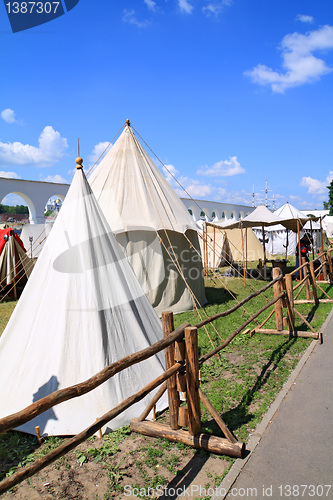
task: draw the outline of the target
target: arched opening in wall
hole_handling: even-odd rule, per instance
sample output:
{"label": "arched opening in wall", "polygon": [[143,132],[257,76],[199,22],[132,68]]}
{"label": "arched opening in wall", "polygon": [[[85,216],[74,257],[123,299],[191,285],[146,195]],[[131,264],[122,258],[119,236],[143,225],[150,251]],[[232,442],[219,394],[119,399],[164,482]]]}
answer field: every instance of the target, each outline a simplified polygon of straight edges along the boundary
{"label": "arched opening in wall", "polygon": [[205,216],[205,212],[202,210],[200,214],[200,218],[203,218],[204,220]]}
{"label": "arched opening in wall", "polygon": [[242,210],[239,214],[239,218],[240,220],[244,218],[244,213]]}
{"label": "arched opening in wall", "polygon": [[224,210],[222,213],[222,219],[225,219],[226,217]]}
{"label": "arched opening in wall", "polygon": [[31,200],[26,196],[22,193],[18,193],[8,193],[0,202],[0,221],[1,227],[7,226],[8,227],[12,227],[19,235],[21,232],[23,224],[29,222],[30,214],[35,214],[35,208]]}
{"label": "arched opening in wall", "polygon": [[64,198],[63,196],[57,195],[52,195],[54,196],[50,197],[45,206],[44,213],[46,223],[47,222],[54,222],[54,221],[57,217],[60,211]]}
{"label": "arched opening in wall", "polygon": [[216,216],[216,214],[214,210],[211,215],[211,217],[213,220]]}
{"label": "arched opening in wall", "polygon": [[189,208],[188,211],[191,216],[193,216],[193,213],[191,208]]}

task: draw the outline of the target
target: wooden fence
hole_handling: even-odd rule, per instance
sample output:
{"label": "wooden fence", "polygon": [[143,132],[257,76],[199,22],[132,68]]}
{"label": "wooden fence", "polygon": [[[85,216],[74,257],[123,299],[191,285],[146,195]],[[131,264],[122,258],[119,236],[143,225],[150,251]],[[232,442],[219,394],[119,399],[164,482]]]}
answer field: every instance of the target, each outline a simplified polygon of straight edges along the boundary
{"label": "wooden fence", "polygon": [[[131,396],[101,417],[87,428],[32,464],[3,480],[0,484],[0,495],[6,491],[39,471],[74,448],[101,429],[104,425],[131,406],[146,397],[151,391],[161,386],[141,416],[132,420],[131,425],[132,430],[151,436],[161,437],[215,453],[228,455],[234,457],[245,457],[245,444],[237,439],[199,387],[199,372],[200,366],[223,349],[262,313],[274,305],[274,308],[258,328],[245,330],[251,334],[258,333],[308,337],[322,341],[321,333],[315,331],[307,320],[296,309],[297,303],[304,303],[304,300],[297,300],[297,295],[305,286],[307,302],[316,304],[324,300],[333,302],[330,298],[318,299],[318,288],[326,297],[326,293],[315,278],[322,273],[326,280],[331,282],[333,275],[330,254],[323,252],[318,258],[318,266],[304,261],[301,267],[302,279],[293,286],[293,273],[283,276],[278,269],[273,269],[273,280],[226,311],[221,312],[194,325],[186,323],[174,330],[172,312],[163,312],[162,319],[164,338],[153,345],[136,353],[127,356],[105,368],[85,382],[57,391],[43,398],[14,414],[0,419],[0,434],[19,426],[61,402],[86,394],[121,371],[158,353],[165,349],[166,371],[135,394]],[[231,314],[272,287],[274,291],[274,298],[268,302],[233,332],[217,347],[199,358],[198,341],[198,330],[207,324]],[[169,425],[146,419],[166,390],[168,391],[169,409]],[[206,407],[224,434],[224,438],[202,433],[200,402]],[[311,331],[295,331],[295,315],[299,316]],[[264,325],[275,313],[276,329],[263,329]],[[186,394],[186,402],[181,402],[180,393]]]}

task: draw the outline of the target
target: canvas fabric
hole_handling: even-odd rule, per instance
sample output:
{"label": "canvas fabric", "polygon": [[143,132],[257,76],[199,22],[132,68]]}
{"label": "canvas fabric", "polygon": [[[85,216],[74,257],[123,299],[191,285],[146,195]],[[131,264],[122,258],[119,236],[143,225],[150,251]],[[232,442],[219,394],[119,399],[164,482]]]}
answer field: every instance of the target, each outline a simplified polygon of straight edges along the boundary
{"label": "canvas fabric", "polygon": [[[219,226],[207,225],[207,235],[211,238],[210,245],[213,246],[214,226],[215,228],[216,247],[219,247],[219,241],[223,242],[223,233],[228,243],[228,253],[225,253],[225,259],[231,262],[241,262],[245,260],[249,262],[254,262],[264,258],[263,246],[258,239],[251,228],[243,229],[234,228],[232,229],[225,229]],[[266,259],[271,259],[272,257],[266,248]],[[224,250],[226,247],[226,243],[224,243]],[[242,252],[244,247],[244,253]],[[242,235],[242,230],[243,232],[243,238]]]}
{"label": "canvas fabric", "polygon": [[[58,217],[18,303],[0,340],[0,390],[1,396],[0,417],[16,412],[52,392],[84,381],[115,361],[149,346],[162,338],[161,322],[147,299],[100,209],[81,168],[76,173]],[[164,370],[164,354],[160,353],[119,373],[91,392],[58,405],[23,425],[19,429],[34,435],[36,425],[40,426],[42,434],[53,435],[69,435],[76,434],[95,422],[98,418],[161,374]],[[128,424],[143,411],[151,398],[151,394],[127,410],[109,423],[103,430],[115,429]],[[165,399],[160,402],[160,409],[166,405]]]}
{"label": "canvas fabric", "polygon": [[[190,310],[206,301],[203,284],[203,271],[201,255],[196,250],[199,246],[197,231],[188,230],[185,235],[172,231],[145,231],[139,230],[116,234],[116,238],[125,254],[150,302],[158,314],[171,309],[175,313]],[[186,276],[186,283],[182,276]]]}
{"label": "canvas fabric", "polygon": [[[21,235],[20,236],[29,256],[33,258],[38,258],[42,250],[48,236],[53,226],[53,223],[48,223],[44,224],[25,224],[22,229]],[[32,242],[29,241],[29,237],[33,238]]]}
{"label": "canvas fabric", "polygon": [[[166,310],[177,312],[193,309],[192,291],[196,297],[197,305],[203,305],[206,301],[204,287],[203,271],[196,225],[193,219],[178,196],[158,169],[138,140],[130,127],[126,126],[119,138],[89,177],[89,182],[110,225],[135,272],[140,283],[156,311],[160,314]],[[176,272],[176,266],[171,266],[169,257],[164,246],[170,247],[169,238],[178,257],[182,273]],[[190,255],[190,266],[188,259]]]}
{"label": "canvas fabric", "polygon": [[7,233],[8,241],[4,240],[4,242],[0,256],[0,285],[3,287],[12,283],[14,279],[20,280],[21,283],[25,283],[31,273],[33,265],[30,259],[26,254],[23,248],[22,242],[20,242],[16,234],[12,234],[12,229]]}

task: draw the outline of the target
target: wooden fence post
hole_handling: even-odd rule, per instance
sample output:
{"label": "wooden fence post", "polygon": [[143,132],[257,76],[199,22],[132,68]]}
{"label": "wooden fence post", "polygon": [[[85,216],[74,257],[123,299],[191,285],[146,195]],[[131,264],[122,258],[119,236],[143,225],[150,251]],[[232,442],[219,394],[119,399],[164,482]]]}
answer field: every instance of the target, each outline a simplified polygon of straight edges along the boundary
{"label": "wooden fence post", "polygon": [[325,281],[328,281],[328,277],[327,264],[326,254],[324,252],[323,246],[321,249],[320,247],[320,254],[322,254],[321,260],[323,267],[322,266],[323,272],[323,276]]}
{"label": "wooden fence post", "polygon": [[[282,298],[275,303],[274,307],[275,309],[276,327],[278,331],[282,331],[283,329],[283,309]],[[274,298],[278,296],[282,291],[282,284],[280,280],[273,285],[274,294]],[[278,268],[273,268],[272,273],[273,275],[273,279],[276,279],[280,274],[280,269]]]}
{"label": "wooden fence post", "polygon": [[329,249],[326,253],[326,258],[328,265],[328,270],[329,276],[331,283],[333,280],[333,268],[331,256],[330,250]]}
{"label": "wooden fence post", "polygon": [[292,276],[291,274],[286,274],[285,277],[286,290],[287,302],[288,320],[289,326],[289,332],[293,332],[295,328],[294,303],[293,291]]}
{"label": "wooden fence post", "polygon": [[313,298],[316,304],[318,304],[317,289],[315,276],[314,263],[313,261],[310,261],[308,265],[309,269],[309,276],[312,288],[312,292]]}
{"label": "wooden fence post", "polygon": [[[179,409],[180,403],[179,394],[177,388],[177,378],[176,374],[168,379],[167,383],[169,404],[170,424],[171,429],[176,430],[180,429],[178,422]],[[174,331],[173,313],[169,311],[162,313],[162,320],[163,332],[164,338]],[[171,344],[165,351],[166,371],[170,368],[175,364],[174,355],[174,344]]]}
{"label": "wooden fence post", "polygon": [[[310,291],[309,278],[309,271],[308,266],[306,266],[302,269],[304,269],[304,274],[305,282],[304,282],[306,294],[306,299],[309,300],[312,298],[311,295]],[[307,261],[305,257],[302,257],[302,265],[307,263]]]}
{"label": "wooden fence post", "polygon": [[201,433],[201,413],[200,408],[199,385],[199,369],[198,346],[197,327],[186,327],[185,332],[186,358],[186,374],[187,390],[188,412],[189,421],[188,430],[191,435],[196,435]]}

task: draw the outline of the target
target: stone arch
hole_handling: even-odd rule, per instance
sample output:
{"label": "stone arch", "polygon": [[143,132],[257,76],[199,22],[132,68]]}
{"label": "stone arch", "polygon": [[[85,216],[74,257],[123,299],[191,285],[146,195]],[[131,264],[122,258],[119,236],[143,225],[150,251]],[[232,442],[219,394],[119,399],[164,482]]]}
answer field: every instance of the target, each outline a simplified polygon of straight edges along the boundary
{"label": "stone arch", "polygon": [[232,210],[231,214],[231,218],[235,219],[233,220],[238,220],[237,212],[234,210]]}
{"label": "stone arch", "polygon": [[239,219],[243,219],[244,217],[244,212],[242,209],[239,214]]}
{"label": "stone arch", "polygon": [[192,211],[192,215],[190,214],[193,218],[195,221],[199,219],[200,216],[198,207],[195,205],[191,205],[187,206],[187,209]]}
{"label": "stone arch", "polygon": [[1,198],[0,202],[7,196],[10,194],[14,194],[19,196],[24,200],[28,207],[29,213],[29,220],[30,222],[36,218],[36,209],[35,205],[31,199],[28,195],[20,191],[16,191],[12,190],[11,191],[5,192],[6,193],[0,192],[0,196]]}

